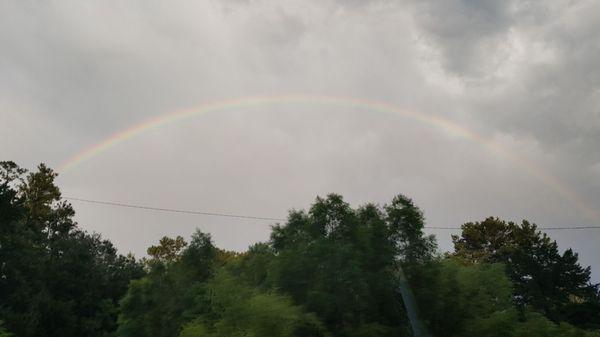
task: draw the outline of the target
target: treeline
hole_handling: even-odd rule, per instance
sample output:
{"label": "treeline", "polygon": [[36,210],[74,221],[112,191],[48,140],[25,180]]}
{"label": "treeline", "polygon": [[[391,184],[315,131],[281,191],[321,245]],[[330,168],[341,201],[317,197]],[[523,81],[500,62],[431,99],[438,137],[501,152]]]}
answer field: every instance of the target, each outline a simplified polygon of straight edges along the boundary
{"label": "treeline", "polygon": [[11,162],[0,162],[0,320],[4,321],[5,328],[18,337],[51,336],[109,336],[117,327],[118,302],[127,290],[130,280],[146,275],[142,265],[131,257],[118,255],[113,245],[96,234],[89,234],[79,229],[73,219],[75,212],[69,203],[61,201],[59,188],[54,184],[55,172],[41,164],[37,171],[29,173]]}
{"label": "treeline", "polygon": [[434,237],[425,235],[423,213],[409,198],[400,195],[384,206],[369,204],[354,209],[337,194],[317,199],[308,211],[291,211],[285,224],[274,225],[269,241],[251,246],[245,253],[225,251],[214,246],[209,235],[198,231],[188,240],[166,237],[148,249],[148,257],[141,260],[118,254],[110,242],[78,229],[72,207],[61,199],[59,190],[54,183],[55,172],[43,165],[30,174],[10,161],[0,164],[0,322],[0,337],[75,336],[166,337],[267,337],[271,336],[330,337],[412,336],[399,287],[402,269],[417,300],[417,311],[428,336],[482,336],[600,336],[600,296],[598,286],[590,283],[590,269],[579,266],[577,254],[570,249],[561,253],[553,240],[526,221],[516,224],[493,218],[463,225],[461,235],[453,236],[454,252],[439,255]]}

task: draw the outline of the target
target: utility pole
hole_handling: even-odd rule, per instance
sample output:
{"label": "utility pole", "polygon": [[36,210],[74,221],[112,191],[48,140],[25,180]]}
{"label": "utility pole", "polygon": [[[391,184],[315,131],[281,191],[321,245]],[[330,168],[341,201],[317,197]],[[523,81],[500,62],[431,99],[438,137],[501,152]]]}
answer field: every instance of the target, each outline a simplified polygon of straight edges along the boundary
{"label": "utility pole", "polygon": [[413,294],[409,284],[406,278],[402,268],[398,262],[398,268],[397,268],[399,279],[399,288],[409,320],[413,333],[413,337],[426,337],[425,330],[421,322],[418,317],[418,313],[416,301]]}

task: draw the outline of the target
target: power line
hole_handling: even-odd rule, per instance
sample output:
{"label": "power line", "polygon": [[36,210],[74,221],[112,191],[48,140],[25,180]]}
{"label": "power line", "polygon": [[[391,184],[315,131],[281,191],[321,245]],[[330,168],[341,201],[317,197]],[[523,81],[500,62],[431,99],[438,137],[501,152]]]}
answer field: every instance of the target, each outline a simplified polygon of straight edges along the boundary
{"label": "power line", "polygon": [[[600,226],[585,226],[563,227],[545,227],[537,226],[535,227],[539,230],[549,231],[554,230],[577,230],[596,229],[600,229]],[[424,226],[424,228],[430,229],[451,230],[459,230],[462,228],[460,227],[446,227],[428,226]]]}
{"label": "power line", "polygon": [[164,212],[188,214],[197,215],[201,215],[222,217],[246,219],[260,220],[283,221],[287,220],[282,218],[268,217],[254,216],[234,214],[214,212],[188,210],[174,209],[170,208],[154,207],[149,206],[132,204],[118,202],[108,201],[103,201],[88,199],[72,197],[63,197],[63,199],[103,205],[148,210]]}
{"label": "power line", "polygon": [[[233,218],[255,220],[284,221],[288,219],[275,217],[259,216],[255,216],[227,213],[202,211],[177,209],[160,207],[156,207],[118,202],[110,201],[105,201],[73,197],[63,197],[63,199],[101,205],[154,211],[174,213],[185,214],[211,216]],[[577,230],[600,229],[600,226],[576,226],[572,227],[537,227],[541,230]],[[459,230],[462,228],[460,227],[423,226],[428,229],[447,230]]]}
{"label": "power line", "polygon": [[576,226],[572,227],[537,227],[538,229],[549,230],[576,230],[595,229],[600,229],[600,226]]}

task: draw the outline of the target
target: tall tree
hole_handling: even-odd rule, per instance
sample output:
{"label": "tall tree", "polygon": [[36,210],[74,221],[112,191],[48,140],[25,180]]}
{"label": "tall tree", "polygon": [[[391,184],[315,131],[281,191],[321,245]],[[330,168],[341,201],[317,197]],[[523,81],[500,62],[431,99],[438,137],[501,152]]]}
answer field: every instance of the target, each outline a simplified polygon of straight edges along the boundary
{"label": "tall tree", "polygon": [[209,310],[209,306],[203,301],[204,295],[204,285],[212,276],[219,263],[219,250],[213,245],[209,235],[198,231],[193,235],[189,244],[184,244],[183,239],[162,238],[160,246],[171,247],[166,250],[169,254],[160,254],[160,256],[169,256],[175,246],[187,248],[178,251],[170,258],[166,259],[150,260],[149,265],[150,271],[146,277],[131,282],[125,297],[121,300],[118,335],[125,337],[143,337],[147,336],[166,337],[176,337],[184,324],[188,323],[197,316]]}
{"label": "tall tree", "polygon": [[[557,243],[544,233],[540,232],[535,224],[524,221],[520,224],[506,222],[496,218],[488,218],[481,222],[467,223],[462,226],[461,236],[453,236],[455,256],[470,263],[490,263],[500,262],[506,265],[508,274],[514,284],[515,301],[522,307],[534,308],[555,321],[567,320],[575,324],[590,327],[600,327],[600,303],[598,293],[598,286],[590,283],[590,267],[584,268],[579,264],[577,255],[570,248],[560,254]],[[586,318],[586,323],[580,321],[579,314]]]}
{"label": "tall tree", "polygon": [[399,263],[414,264],[425,260],[430,257],[435,246],[434,239],[423,235],[423,217],[421,212],[408,198],[401,196],[394,198],[391,204],[381,208],[370,204],[354,210],[338,195],[333,194],[325,198],[318,198],[308,212],[297,211],[291,212],[287,224],[273,227],[271,243],[275,256],[271,264],[270,273],[274,286],[291,295],[294,300],[319,316],[330,329],[340,336],[351,336],[375,331],[380,335],[393,335],[406,330],[406,318],[398,292],[398,275],[395,271]]}
{"label": "tall tree", "polygon": [[73,220],[74,212],[70,204],[60,200],[60,191],[54,183],[56,173],[42,163],[35,172],[28,173],[11,162],[1,162],[0,168],[0,316],[4,319],[9,330],[16,336],[103,336],[116,330],[116,311],[119,298],[124,294],[130,279],[141,276],[143,272],[140,265],[132,258],[118,255],[111,243],[95,234],[91,235],[79,229]]}
{"label": "tall tree", "polygon": [[403,195],[399,195],[393,198],[392,202],[384,207],[386,214],[386,221],[390,231],[390,238],[395,241],[396,247],[403,261],[410,263],[426,261],[431,258],[437,246],[435,238],[433,235],[426,236],[423,231],[424,227],[424,219],[423,212],[415,205],[411,199]]}

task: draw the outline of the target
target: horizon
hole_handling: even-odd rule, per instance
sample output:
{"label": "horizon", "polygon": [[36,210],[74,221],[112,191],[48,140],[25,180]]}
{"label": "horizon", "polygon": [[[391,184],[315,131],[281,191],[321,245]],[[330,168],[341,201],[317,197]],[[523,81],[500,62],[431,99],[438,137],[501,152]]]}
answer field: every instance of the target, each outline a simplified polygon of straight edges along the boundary
{"label": "horizon", "polygon": [[[34,5],[8,1],[0,4],[0,147],[2,158],[32,169],[42,161],[59,171],[58,184],[67,196],[170,208],[285,217],[287,209],[308,207],[316,196],[336,192],[354,206],[367,202],[384,203],[397,193],[407,194],[425,213],[429,227],[454,227],[491,216],[517,222],[526,219],[543,227],[600,226],[600,73],[597,34],[600,29],[599,4],[593,1],[507,2],[430,1],[236,1],[167,4],[67,2]],[[163,236],[189,236],[196,227],[212,232],[220,247],[239,250],[268,237],[269,223],[152,213],[74,203],[81,228],[110,238],[121,251],[131,250],[138,255]],[[592,266],[594,282],[600,282],[599,231],[592,229],[550,231],[562,250],[571,247],[580,254],[581,264]],[[448,230],[427,229],[438,236],[441,250],[451,250]]]}

